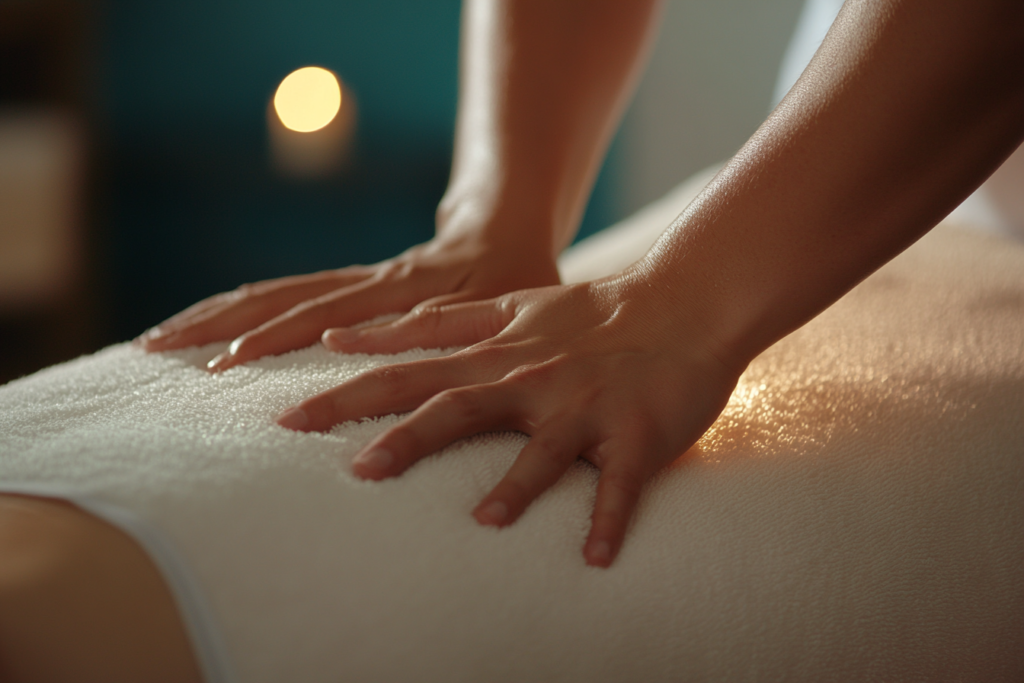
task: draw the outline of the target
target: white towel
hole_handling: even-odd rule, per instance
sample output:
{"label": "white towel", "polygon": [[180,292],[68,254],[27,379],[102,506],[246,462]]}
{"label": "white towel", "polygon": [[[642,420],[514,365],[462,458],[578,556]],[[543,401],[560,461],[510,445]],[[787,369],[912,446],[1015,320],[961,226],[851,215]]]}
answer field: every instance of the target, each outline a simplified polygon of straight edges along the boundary
{"label": "white towel", "polygon": [[222,346],[150,356],[123,344],[0,387],[0,490],[60,494],[124,527],[152,554],[173,588],[209,681],[381,682],[876,680],[1021,680],[1024,660],[1024,248],[1009,242],[940,228],[805,327],[753,362],[722,417],[701,443],[647,486],[622,553],[610,570],[587,568],[581,554],[594,493],[595,470],[580,463],[508,529],[479,527],[469,512],[502,475],[526,440],[519,434],[489,434],[457,443],[393,480],[368,484],[350,476],[350,458],[396,417],[342,425],[325,435],[288,432],[271,421],[285,407],[376,365],[440,354],[419,350],[391,357],[343,356],[316,347],[262,360],[211,377],[201,368]]}

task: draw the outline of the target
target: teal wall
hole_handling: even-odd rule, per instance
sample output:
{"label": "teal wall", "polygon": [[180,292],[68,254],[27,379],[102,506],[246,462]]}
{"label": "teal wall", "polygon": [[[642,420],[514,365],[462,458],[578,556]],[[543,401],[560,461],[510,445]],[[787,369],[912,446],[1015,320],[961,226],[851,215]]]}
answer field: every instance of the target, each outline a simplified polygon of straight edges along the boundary
{"label": "teal wall", "polygon": [[[248,281],[350,264],[375,262],[432,236],[434,209],[447,181],[456,102],[459,3],[454,1],[366,0],[359,2],[296,0],[290,2],[206,0],[170,1],[113,0],[104,13],[100,81],[103,180],[100,188],[113,338],[127,338],[198,299]],[[354,161],[346,173],[314,182],[281,178],[270,166],[265,129],[265,108],[278,82],[293,69],[314,63],[336,71],[354,92],[360,109]],[[581,234],[588,234],[616,219],[616,154],[613,150],[588,209]]]}

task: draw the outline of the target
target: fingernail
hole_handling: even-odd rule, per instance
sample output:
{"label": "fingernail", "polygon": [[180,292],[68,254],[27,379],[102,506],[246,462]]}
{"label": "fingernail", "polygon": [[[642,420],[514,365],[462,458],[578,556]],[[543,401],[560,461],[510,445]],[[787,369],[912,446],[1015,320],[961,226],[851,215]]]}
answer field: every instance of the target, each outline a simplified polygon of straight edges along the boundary
{"label": "fingernail", "polygon": [[394,461],[394,455],[387,449],[380,447],[376,447],[358,454],[353,460],[353,464],[369,470],[374,473],[381,473],[391,465]]}
{"label": "fingernail", "polygon": [[244,340],[244,337],[239,337],[231,342],[226,353],[232,355],[232,356],[238,353],[240,347]]}
{"label": "fingernail", "polygon": [[292,407],[288,409],[279,415],[276,419],[277,424],[285,428],[298,431],[309,425],[309,418],[305,411],[301,409]]}
{"label": "fingernail", "polygon": [[229,362],[233,355],[226,351],[225,353],[220,354],[207,363],[207,369],[214,372],[223,370],[225,365]]}
{"label": "fingernail", "polygon": [[333,328],[325,331],[322,337],[322,343],[329,348],[340,346],[351,343],[359,338],[360,333],[350,328]]}
{"label": "fingernail", "polygon": [[488,503],[476,511],[475,516],[478,522],[484,525],[499,525],[507,519],[508,515],[508,506],[503,502],[495,500]]}
{"label": "fingernail", "polygon": [[610,544],[606,541],[601,540],[589,544],[585,553],[589,564],[595,565],[606,566],[611,562],[611,549]]}

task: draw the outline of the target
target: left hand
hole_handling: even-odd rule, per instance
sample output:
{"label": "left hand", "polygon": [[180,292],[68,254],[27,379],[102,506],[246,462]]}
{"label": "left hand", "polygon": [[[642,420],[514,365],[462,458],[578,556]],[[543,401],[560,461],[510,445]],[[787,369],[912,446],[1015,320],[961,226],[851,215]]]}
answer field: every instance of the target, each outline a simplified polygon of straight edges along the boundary
{"label": "left hand", "polygon": [[722,351],[698,321],[684,311],[665,309],[665,301],[653,300],[651,285],[634,286],[624,277],[598,282],[518,291],[490,300],[420,309],[392,323],[359,331],[347,329],[329,331],[323,338],[331,349],[352,353],[392,353],[415,347],[431,348],[473,345],[451,356],[383,367],[366,373],[284,412],[277,420],[282,426],[303,431],[324,431],[339,423],[369,416],[414,411],[367,446],[353,460],[355,475],[374,480],[399,475],[416,461],[458,439],[484,431],[517,430],[533,437],[505,476],[472,513],[481,524],[503,526],[513,523],[533,500],[561,477],[579,456],[601,469],[591,529],[583,551],[588,565],[609,567],[620,548],[643,485],[655,472],[681,455],[704,433],[725,406],[744,364],[724,362]]}
{"label": "left hand", "polygon": [[453,237],[439,236],[374,266],[355,266],[245,285],[232,292],[215,295],[188,308],[140,337],[138,343],[148,351],[157,352],[234,339],[228,349],[210,362],[207,369],[216,373],[267,355],[284,353],[314,344],[328,327],[351,325],[392,313],[406,312],[418,306],[430,306],[489,298],[514,290],[557,283],[559,279],[554,257],[546,257],[546,249],[532,248],[529,240],[517,239],[514,248],[471,231]]}

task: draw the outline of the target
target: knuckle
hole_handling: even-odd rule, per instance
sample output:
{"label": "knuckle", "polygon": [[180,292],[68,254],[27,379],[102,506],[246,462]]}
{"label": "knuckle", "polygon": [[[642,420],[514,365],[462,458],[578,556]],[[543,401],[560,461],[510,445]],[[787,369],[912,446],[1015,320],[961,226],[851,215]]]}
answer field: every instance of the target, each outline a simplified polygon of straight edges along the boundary
{"label": "knuckle", "polygon": [[410,312],[408,319],[409,323],[422,327],[436,328],[441,324],[442,312],[440,308],[433,305],[419,305]]}
{"label": "knuckle", "polygon": [[560,465],[567,457],[565,444],[561,440],[549,435],[540,434],[532,437],[533,449],[536,457],[550,464]]}
{"label": "knuckle", "polygon": [[435,408],[451,414],[460,421],[466,423],[477,423],[483,416],[483,407],[482,398],[479,391],[474,389],[452,389],[439,393],[433,402]]}
{"label": "knuckle", "polygon": [[374,278],[380,281],[391,282],[407,278],[412,275],[415,268],[413,264],[405,260],[393,260],[382,263],[378,266]]}
{"label": "knuckle", "polygon": [[403,422],[390,430],[386,438],[385,442],[392,447],[392,450],[399,459],[406,459],[422,452],[422,440],[413,425]]}
{"label": "knuckle", "polygon": [[644,478],[640,473],[629,469],[625,469],[605,474],[606,486],[630,499],[638,498],[644,482]]}
{"label": "knuckle", "polygon": [[553,362],[549,361],[538,363],[525,364],[513,370],[507,375],[507,379],[513,381],[529,390],[536,390],[548,384],[553,378],[554,373],[556,369]]}
{"label": "knuckle", "polygon": [[519,308],[519,300],[514,294],[508,294],[498,298],[496,309],[500,317],[504,321],[511,321],[517,315]]}
{"label": "knuckle", "polygon": [[408,369],[402,366],[387,366],[371,371],[368,375],[369,380],[378,384],[385,394],[392,395],[399,394],[408,386],[409,380],[409,373]]}
{"label": "knuckle", "polygon": [[394,261],[386,261],[378,265],[374,275],[374,279],[385,281],[393,278],[397,274],[398,266]]}

